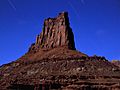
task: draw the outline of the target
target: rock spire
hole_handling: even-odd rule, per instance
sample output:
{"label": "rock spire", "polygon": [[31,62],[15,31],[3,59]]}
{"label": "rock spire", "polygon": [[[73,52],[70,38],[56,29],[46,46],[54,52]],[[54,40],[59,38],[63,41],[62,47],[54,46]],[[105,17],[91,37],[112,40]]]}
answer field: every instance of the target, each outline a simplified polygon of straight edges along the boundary
{"label": "rock spire", "polygon": [[33,43],[29,49],[29,51],[35,51],[41,49],[49,49],[57,47],[61,47],[64,46],[69,49],[75,50],[74,36],[71,28],[70,27],[69,21],[68,14],[67,12],[61,12],[63,13],[59,13],[59,15],[55,18],[51,18],[45,19],[43,29],[41,33],[36,37],[36,42],[34,44]]}

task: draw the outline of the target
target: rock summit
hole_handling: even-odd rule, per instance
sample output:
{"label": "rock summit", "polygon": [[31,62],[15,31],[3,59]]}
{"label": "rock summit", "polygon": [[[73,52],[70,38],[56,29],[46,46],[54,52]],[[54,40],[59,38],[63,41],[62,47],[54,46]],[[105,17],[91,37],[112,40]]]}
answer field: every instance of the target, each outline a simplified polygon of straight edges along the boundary
{"label": "rock summit", "polygon": [[59,13],[59,15],[55,18],[51,18],[45,19],[43,29],[41,33],[36,37],[36,42],[33,44],[31,46],[29,50],[30,52],[32,51],[36,51],[40,49],[50,49],[58,47],[65,47],[72,50],[75,50],[74,36],[71,28],[70,27],[69,21],[68,14],[67,12],[61,12],[63,13]]}

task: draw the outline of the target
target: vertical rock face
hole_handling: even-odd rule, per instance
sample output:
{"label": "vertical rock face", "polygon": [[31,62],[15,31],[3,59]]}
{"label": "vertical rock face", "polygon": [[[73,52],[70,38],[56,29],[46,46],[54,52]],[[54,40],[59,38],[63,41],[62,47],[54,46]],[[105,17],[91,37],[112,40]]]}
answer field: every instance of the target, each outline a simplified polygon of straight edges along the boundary
{"label": "vertical rock face", "polygon": [[44,23],[43,30],[40,35],[39,34],[36,38],[36,42],[33,44],[32,45],[29,49],[29,51],[32,51],[40,49],[49,49],[57,47],[64,46],[69,49],[75,50],[74,37],[72,30],[69,25],[69,21],[68,14],[67,12],[61,12],[63,13],[59,13],[59,15],[55,18],[51,18],[45,19]]}

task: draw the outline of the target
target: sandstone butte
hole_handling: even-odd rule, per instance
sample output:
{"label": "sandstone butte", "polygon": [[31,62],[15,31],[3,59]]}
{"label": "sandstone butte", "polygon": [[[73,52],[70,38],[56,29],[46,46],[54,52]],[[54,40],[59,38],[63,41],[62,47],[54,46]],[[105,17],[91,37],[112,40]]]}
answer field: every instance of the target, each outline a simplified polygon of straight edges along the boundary
{"label": "sandstone butte", "polygon": [[37,35],[35,43],[32,44],[29,49],[27,53],[15,61],[12,62],[4,65],[0,66],[0,90],[120,90],[120,67],[119,67],[115,64],[108,61],[105,57],[99,56],[93,55],[95,56],[89,56],[83,53],[76,50],[74,40],[74,35],[70,26],[68,14],[67,12],[63,12],[56,16],[58,17],[45,19],[42,31],[39,35]]}

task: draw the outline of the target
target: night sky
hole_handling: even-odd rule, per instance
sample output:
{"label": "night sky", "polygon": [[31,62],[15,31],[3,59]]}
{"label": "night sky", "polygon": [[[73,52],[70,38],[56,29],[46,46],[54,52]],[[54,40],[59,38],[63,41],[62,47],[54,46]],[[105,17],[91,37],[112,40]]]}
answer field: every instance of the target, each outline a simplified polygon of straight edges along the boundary
{"label": "night sky", "polygon": [[69,14],[70,24],[74,34],[75,40],[76,49],[91,56],[93,55],[104,56],[108,59],[111,60],[115,59],[120,60],[120,0],[0,0],[0,65],[3,64],[10,62],[15,60],[24,54],[28,51],[28,49],[33,42],[35,42],[36,35],[37,35],[41,32],[43,25],[44,19],[49,17],[53,17],[57,16],[60,12],[64,11],[68,11]]}

